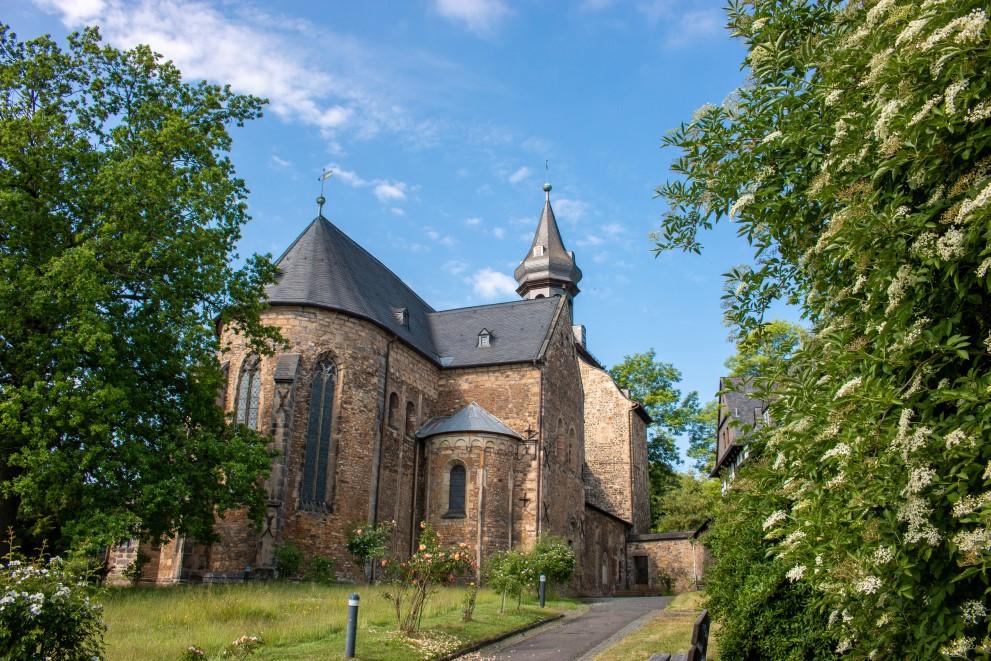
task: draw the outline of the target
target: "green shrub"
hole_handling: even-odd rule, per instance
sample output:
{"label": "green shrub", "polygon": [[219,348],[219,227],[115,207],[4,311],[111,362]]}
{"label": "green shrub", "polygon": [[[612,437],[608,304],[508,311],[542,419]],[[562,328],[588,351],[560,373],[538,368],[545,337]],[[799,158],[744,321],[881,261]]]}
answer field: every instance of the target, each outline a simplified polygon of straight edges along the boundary
{"label": "green shrub", "polygon": [[553,584],[564,585],[570,578],[574,571],[576,563],[575,553],[565,540],[551,535],[542,535],[531,550],[525,555],[531,570],[531,577],[533,587],[537,587],[539,583],[539,577],[542,573],[546,578],[549,587]]}
{"label": "green shrub", "polygon": [[69,572],[60,558],[29,560],[8,555],[6,563],[0,563],[0,658],[16,661],[35,661],[39,659],[51,659],[57,661],[88,661],[102,656],[104,627],[101,606],[90,601],[85,577]]}
{"label": "green shrub", "polygon": [[336,581],[336,561],[330,557],[317,555],[311,557],[307,566],[305,576],[306,579],[324,585],[328,585]]}
{"label": "green shrub", "polygon": [[348,534],[346,548],[358,568],[363,570],[369,561],[386,557],[395,527],[395,521],[386,521],[373,526],[369,525],[353,525]]}
{"label": "green shrub", "polygon": [[303,552],[297,547],[291,543],[287,543],[277,546],[274,552],[274,557],[276,572],[278,578],[298,578],[303,567],[304,559]]}

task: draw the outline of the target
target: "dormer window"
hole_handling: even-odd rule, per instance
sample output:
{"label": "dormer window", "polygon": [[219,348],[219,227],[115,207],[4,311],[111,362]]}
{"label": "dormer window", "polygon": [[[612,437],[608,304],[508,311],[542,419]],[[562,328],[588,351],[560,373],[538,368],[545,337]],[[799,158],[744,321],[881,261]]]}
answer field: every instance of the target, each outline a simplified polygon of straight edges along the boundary
{"label": "dormer window", "polygon": [[478,334],[477,348],[488,348],[490,345],[491,334],[488,330],[484,329]]}
{"label": "dormer window", "polygon": [[404,307],[397,308],[391,308],[396,322],[401,325],[405,327],[409,327],[409,313],[408,308]]}
{"label": "dormer window", "polygon": [[545,255],[544,254],[545,250],[544,246],[540,245],[538,245],[533,247],[533,256],[537,257]]}

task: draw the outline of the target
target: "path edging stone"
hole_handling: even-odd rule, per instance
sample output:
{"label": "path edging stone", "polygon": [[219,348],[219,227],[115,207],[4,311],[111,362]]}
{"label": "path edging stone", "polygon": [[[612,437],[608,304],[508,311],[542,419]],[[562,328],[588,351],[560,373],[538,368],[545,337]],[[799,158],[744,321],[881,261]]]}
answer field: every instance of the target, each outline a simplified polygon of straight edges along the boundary
{"label": "path edging stone", "polygon": [[514,636],[525,633],[537,628],[564,618],[564,613],[559,613],[554,615],[523,626],[470,644],[460,648],[444,656],[438,657],[437,661],[451,661],[465,655],[502,641]]}

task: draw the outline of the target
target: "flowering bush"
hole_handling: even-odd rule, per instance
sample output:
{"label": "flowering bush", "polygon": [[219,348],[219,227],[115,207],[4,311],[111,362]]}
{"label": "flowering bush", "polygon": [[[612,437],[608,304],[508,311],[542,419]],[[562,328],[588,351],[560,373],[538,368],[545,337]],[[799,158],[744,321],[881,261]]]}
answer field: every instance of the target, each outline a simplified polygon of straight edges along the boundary
{"label": "flowering bush", "polygon": [[[729,4],[730,28],[747,43],[750,82],[718,107],[706,106],[665,140],[683,151],[672,168],[683,177],[658,189],[671,205],[657,236],[658,249],[700,250],[698,233],[728,215],[756,249],[756,264],[729,273],[726,313],[742,335],[759,326],[771,302],[782,298],[800,306],[815,334],[790,361],[758,377],[758,386],[776,395],[769,412],[776,425],[752,436],[752,465],[732,491],[712,534],[718,564],[745,559],[744,543],[760,543],[756,562],[715,569],[708,582],[713,613],[723,620],[721,648],[743,653],[761,647],[760,636],[787,636],[798,622],[809,624],[798,637],[806,643],[834,640],[833,651],[863,658],[930,658],[990,654],[991,476],[991,288],[991,39],[986,3],[975,0],[883,0],[814,2],[756,0]],[[743,536],[731,527],[749,517],[754,521]],[[774,611],[781,603],[793,604],[788,612]],[[765,626],[768,613],[783,615]]]}
{"label": "flowering bush", "polygon": [[517,600],[517,608],[520,607],[524,591],[538,588],[540,574],[545,575],[548,585],[566,582],[572,575],[576,562],[574,551],[563,539],[548,535],[543,535],[529,552],[524,553],[514,550],[497,553],[490,557],[485,569],[485,575],[492,588],[503,595],[501,611],[504,611],[506,596],[514,596]]}
{"label": "flowering bush", "polygon": [[348,552],[354,559],[356,565],[363,570],[368,562],[376,559],[380,559],[386,556],[395,526],[395,521],[381,522],[375,526],[365,525],[354,525],[348,534],[346,547]]}
{"label": "flowering bush", "polygon": [[243,635],[234,641],[222,650],[220,655],[222,658],[243,659],[251,655],[261,647],[263,643],[262,639],[257,636],[253,636]]}
{"label": "flowering bush", "polygon": [[401,561],[382,560],[380,564],[392,589],[384,595],[392,603],[399,630],[408,636],[418,632],[423,608],[433,586],[442,583],[452,583],[474,571],[475,566],[466,544],[462,543],[452,547],[442,547],[437,533],[422,521],[418,548],[409,559]]}
{"label": "flowering bush", "polygon": [[101,617],[101,606],[90,601],[87,585],[81,577],[68,570],[57,556],[47,561],[19,559],[12,556],[7,557],[6,563],[0,563],[0,658],[16,661],[34,661],[38,659],[51,659],[55,661],[91,660],[102,656],[104,627]]}
{"label": "flowering bush", "polygon": [[478,592],[478,584],[474,581],[470,581],[468,584],[462,600],[462,622],[468,622],[472,620],[476,604]]}

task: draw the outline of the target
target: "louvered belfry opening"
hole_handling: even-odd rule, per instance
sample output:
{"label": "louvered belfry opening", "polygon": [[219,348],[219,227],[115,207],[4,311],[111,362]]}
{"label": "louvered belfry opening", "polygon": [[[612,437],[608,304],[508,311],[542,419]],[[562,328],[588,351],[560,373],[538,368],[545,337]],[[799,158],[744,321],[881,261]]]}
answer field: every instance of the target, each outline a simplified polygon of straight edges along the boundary
{"label": "louvered belfry opening", "polygon": [[335,467],[332,458],[336,455],[332,443],[334,393],[336,381],[336,365],[328,358],[319,362],[315,368],[311,386],[310,401],[303,475],[300,498],[301,509],[314,510],[329,510],[329,495],[333,493]]}

